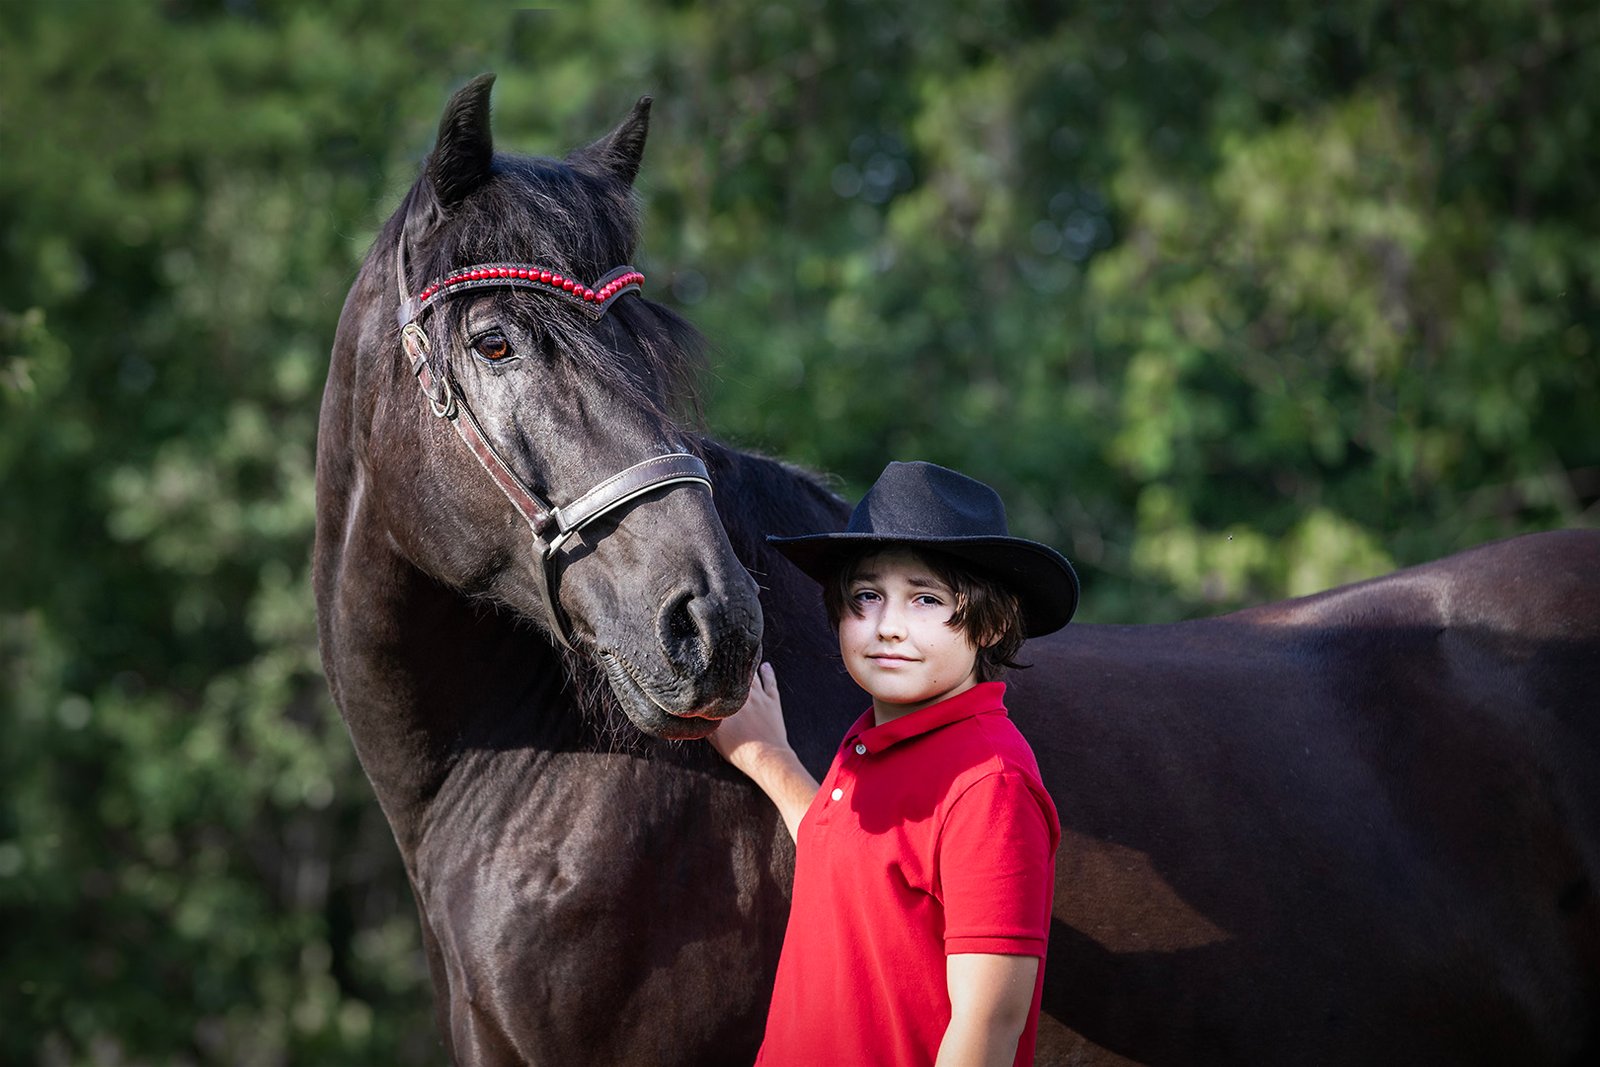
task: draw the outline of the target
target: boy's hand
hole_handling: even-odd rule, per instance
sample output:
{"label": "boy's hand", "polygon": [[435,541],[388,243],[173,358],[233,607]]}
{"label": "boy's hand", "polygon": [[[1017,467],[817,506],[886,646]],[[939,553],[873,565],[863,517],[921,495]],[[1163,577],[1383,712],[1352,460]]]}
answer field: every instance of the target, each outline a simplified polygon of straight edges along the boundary
{"label": "boy's hand", "polygon": [[738,712],[722,721],[718,729],[707,738],[716,751],[736,767],[752,776],[755,762],[775,752],[789,749],[780,699],[772,666],[764,661],[753,676],[746,702]]}
{"label": "boy's hand", "polygon": [[724,720],[707,739],[717,752],[754,781],[776,805],[792,838],[797,834],[798,825],[819,787],[789,745],[774,671],[769,663],[762,663],[752,680],[747,701],[738,712]]}

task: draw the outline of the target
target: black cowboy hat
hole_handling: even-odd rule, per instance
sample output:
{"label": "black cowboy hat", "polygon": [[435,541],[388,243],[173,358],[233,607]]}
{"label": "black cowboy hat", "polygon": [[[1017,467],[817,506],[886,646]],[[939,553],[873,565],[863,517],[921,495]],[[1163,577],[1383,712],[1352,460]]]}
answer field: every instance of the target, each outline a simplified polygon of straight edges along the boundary
{"label": "black cowboy hat", "polygon": [[975,571],[1006,586],[1020,598],[1025,636],[1034,638],[1062,628],[1074,614],[1079,596],[1079,581],[1071,565],[1061,554],[1046,545],[1009,535],[1003,504],[993,488],[957,472],[928,462],[891,462],[853,511],[844,531],[792,537],[769,536],[766,540],[812,578],[825,583],[848,560],[874,547],[926,547],[970,563]]}

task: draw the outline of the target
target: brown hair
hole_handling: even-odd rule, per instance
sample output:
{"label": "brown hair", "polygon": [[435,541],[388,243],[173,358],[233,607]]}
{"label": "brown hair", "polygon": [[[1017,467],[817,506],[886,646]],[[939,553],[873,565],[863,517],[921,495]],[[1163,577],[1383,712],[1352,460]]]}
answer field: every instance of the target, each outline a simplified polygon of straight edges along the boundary
{"label": "brown hair", "polygon": [[866,549],[845,560],[823,586],[823,600],[830,625],[837,631],[844,610],[860,617],[860,611],[850,596],[850,585],[865,560],[888,551],[904,550],[919,560],[955,593],[956,606],[947,626],[962,631],[977,650],[976,667],[980,682],[997,680],[1006,668],[1024,668],[1028,665],[1014,661],[1025,639],[1019,599],[1010,588],[972,569],[965,561],[945,553],[917,546],[893,544]]}

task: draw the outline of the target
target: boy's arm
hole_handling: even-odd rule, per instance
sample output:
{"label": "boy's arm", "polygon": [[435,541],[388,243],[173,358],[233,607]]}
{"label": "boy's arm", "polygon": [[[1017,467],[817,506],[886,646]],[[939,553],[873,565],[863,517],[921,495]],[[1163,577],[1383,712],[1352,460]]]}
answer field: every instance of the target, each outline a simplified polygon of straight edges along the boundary
{"label": "boy's arm", "polygon": [[755,782],[777,807],[792,839],[796,837],[799,822],[815,797],[819,784],[804,767],[788,743],[774,671],[770,664],[763,663],[752,680],[749,697],[740,711],[724,720],[708,739],[716,751]]}
{"label": "boy's arm", "polygon": [[1040,960],[1036,957],[977,953],[960,953],[947,956],[947,987],[953,1013],[939,1049],[936,1067],[1008,1067],[1016,1061],[1017,1045],[1030,1013]]}

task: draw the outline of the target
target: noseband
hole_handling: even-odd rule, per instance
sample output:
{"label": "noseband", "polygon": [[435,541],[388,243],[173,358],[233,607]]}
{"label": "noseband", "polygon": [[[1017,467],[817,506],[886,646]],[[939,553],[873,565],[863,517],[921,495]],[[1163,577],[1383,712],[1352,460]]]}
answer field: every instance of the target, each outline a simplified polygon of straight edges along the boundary
{"label": "noseband", "polygon": [[559,508],[548,503],[511,470],[487,439],[447,368],[436,381],[428,362],[429,342],[420,320],[430,307],[451,297],[483,288],[510,287],[529,289],[562,299],[577,308],[597,322],[624,293],[641,290],[643,275],[628,265],[615,269],[590,288],[557,272],[527,264],[499,263],[472,265],[431,283],[416,296],[407,291],[404,241],[396,247],[396,269],[400,298],[399,319],[402,347],[420,388],[435,415],[450,422],[476,459],[529,526],[542,570],[542,592],[553,635],[565,648],[572,648],[565,618],[554,599],[552,559],[580,529],[634,499],[663,486],[694,482],[712,489],[708,470],[699,458],[681,451],[646,459],[615,474]]}

